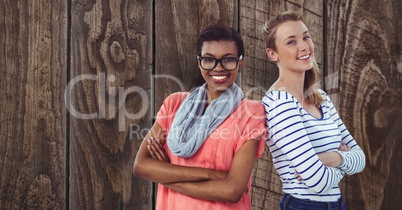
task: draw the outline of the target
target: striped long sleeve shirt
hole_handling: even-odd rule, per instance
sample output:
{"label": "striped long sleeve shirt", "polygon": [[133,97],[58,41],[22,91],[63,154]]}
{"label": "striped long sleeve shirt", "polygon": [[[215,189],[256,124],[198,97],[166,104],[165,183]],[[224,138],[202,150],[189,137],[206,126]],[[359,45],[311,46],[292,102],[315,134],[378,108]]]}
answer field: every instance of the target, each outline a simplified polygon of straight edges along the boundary
{"label": "striped long sleeve shirt", "polygon": [[[320,106],[322,117],[321,119],[316,118],[307,112],[297,100],[290,94],[284,91],[270,91],[266,93],[262,100],[265,107],[266,115],[266,127],[269,135],[266,141],[271,153],[274,165],[281,178],[284,193],[290,194],[295,197],[317,201],[336,201],[341,195],[338,185],[345,174],[352,174],[360,172],[364,169],[365,163],[365,156],[361,149],[345,127],[329,97],[324,91],[320,90],[325,100]],[[335,168],[325,166],[319,159],[317,154],[328,152],[336,150],[342,157],[343,161],[341,165]],[[343,152],[338,150],[341,143],[345,144],[351,148],[351,151]],[[298,182],[295,172],[299,173],[303,180]]]}

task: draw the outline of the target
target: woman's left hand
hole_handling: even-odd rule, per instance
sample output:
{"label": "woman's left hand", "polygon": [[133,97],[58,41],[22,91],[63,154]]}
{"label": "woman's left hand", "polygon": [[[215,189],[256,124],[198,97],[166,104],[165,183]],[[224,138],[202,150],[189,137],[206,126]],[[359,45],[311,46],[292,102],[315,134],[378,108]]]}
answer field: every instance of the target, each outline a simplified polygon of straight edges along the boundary
{"label": "woman's left hand", "polygon": [[338,150],[342,151],[346,151],[344,152],[349,151],[352,149],[350,147],[344,144],[341,144],[338,149]]}
{"label": "woman's left hand", "polygon": [[302,178],[296,170],[295,174],[296,173],[295,175],[298,180],[298,181],[302,181]]}
{"label": "woman's left hand", "polygon": [[152,137],[151,136],[148,140],[147,138],[147,144],[148,142],[147,148],[153,158],[166,162],[170,163],[170,161],[168,157],[164,148],[164,144],[165,142],[159,139],[156,139]]}

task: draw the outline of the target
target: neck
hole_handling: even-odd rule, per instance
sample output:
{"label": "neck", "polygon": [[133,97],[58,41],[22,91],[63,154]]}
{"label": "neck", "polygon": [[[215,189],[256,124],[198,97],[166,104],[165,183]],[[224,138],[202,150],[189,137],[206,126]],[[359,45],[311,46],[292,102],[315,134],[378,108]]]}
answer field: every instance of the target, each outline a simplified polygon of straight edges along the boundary
{"label": "neck", "polygon": [[304,82],[305,76],[304,72],[291,74],[280,71],[280,75],[278,79],[275,83],[275,89],[282,90],[288,92],[294,96],[299,102],[303,102],[305,98],[304,95]]}
{"label": "neck", "polygon": [[212,89],[211,91],[208,87],[206,90],[207,97],[206,95],[207,99],[207,104],[210,104],[212,100],[213,100],[219,97],[222,93],[218,91]]}
{"label": "neck", "polygon": [[230,85],[228,88],[222,88],[224,87],[217,89],[215,88],[208,85],[207,85],[206,89],[207,97],[207,101],[209,105],[211,101],[220,97],[225,91],[231,87]]}

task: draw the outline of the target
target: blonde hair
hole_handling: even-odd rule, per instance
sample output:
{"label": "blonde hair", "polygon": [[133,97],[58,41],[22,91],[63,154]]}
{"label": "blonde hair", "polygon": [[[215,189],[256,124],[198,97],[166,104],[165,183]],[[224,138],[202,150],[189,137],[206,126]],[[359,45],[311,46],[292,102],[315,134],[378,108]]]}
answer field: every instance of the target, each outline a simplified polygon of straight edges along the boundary
{"label": "blonde hair", "polygon": [[[278,15],[273,19],[266,23],[263,28],[263,34],[266,47],[276,51],[277,47],[275,43],[276,37],[277,28],[282,24],[289,21],[302,21],[302,13],[297,12],[293,11],[286,11]],[[312,69],[305,72],[304,89],[304,94],[307,95],[306,97],[310,103],[317,105],[321,104],[324,100],[322,96],[319,92],[316,84],[318,81],[318,76],[319,68],[314,58]]]}

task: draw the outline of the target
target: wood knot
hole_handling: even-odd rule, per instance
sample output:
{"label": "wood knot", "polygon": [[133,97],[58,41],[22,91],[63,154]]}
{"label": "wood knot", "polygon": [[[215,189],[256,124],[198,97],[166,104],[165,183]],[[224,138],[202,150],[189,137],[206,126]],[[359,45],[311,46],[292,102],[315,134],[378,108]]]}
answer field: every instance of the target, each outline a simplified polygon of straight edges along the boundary
{"label": "wood knot", "polygon": [[125,55],[121,46],[119,42],[115,41],[113,41],[110,47],[111,58],[112,57],[114,61],[114,62],[118,63],[122,62],[125,58]]}

